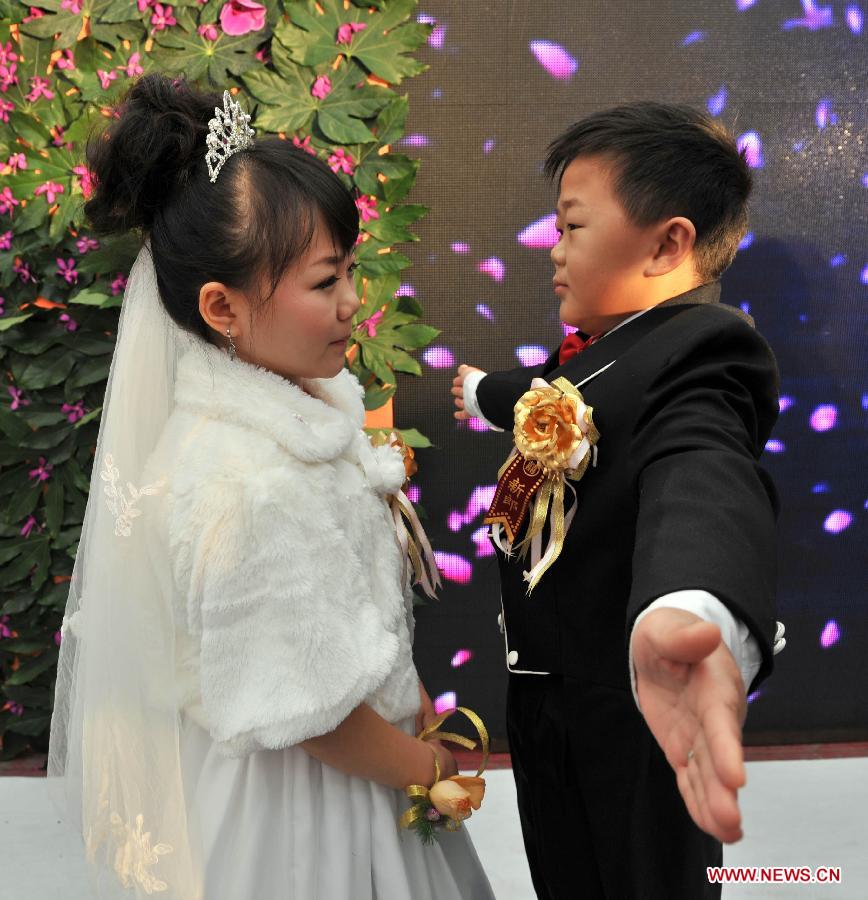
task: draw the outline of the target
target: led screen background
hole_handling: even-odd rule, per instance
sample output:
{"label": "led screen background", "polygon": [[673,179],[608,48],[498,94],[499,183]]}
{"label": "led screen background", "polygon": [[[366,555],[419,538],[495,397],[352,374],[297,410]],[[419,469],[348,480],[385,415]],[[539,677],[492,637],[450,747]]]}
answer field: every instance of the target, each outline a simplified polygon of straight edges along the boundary
{"label": "led screen background", "polygon": [[505,653],[496,620],[499,609],[498,573],[481,522],[510,438],[452,420],[449,390],[456,363],[467,362],[491,371],[536,363],[563,338],[548,260],[554,192],[539,173],[546,144],[584,114],[626,101],[652,99],[705,107],[738,134],[756,174],[750,233],[722,281],[724,301],[749,311],[777,354],[782,376],[781,416],[764,458],[781,494],[779,608],[789,641],[773,676],[751,700],[747,740],[791,742],[868,737],[868,635],[864,544],[866,445],[865,313],[868,276],[866,241],[866,41],[864,4],[719,0],[699,2],[428,2],[419,17],[437,25],[422,56],[431,69],[410,83],[411,112],[403,148],[422,162],[413,200],[428,206],[401,290],[416,295],[441,335],[423,355],[424,379],[402,379],[396,410],[398,426],[419,426],[437,446],[422,452],[414,489],[428,517],[425,523],[447,578],[440,600],[417,610],[416,656],[421,675],[440,708],[457,703],[480,711],[496,738],[504,738]]}

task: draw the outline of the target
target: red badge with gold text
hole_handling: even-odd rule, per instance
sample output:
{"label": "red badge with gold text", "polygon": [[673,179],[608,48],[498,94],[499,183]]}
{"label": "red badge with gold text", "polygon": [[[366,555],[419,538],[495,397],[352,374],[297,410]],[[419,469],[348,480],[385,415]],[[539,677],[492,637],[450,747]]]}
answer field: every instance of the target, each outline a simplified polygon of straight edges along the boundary
{"label": "red badge with gold text", "polygon": [[499,523],[504,526],[509,542],[513,542],[527,513],[532,498],[546,477],[545,471],[539,463],[526,459],[519,452],[506,467],[499,480],[491,506],[484,520],[485,524]]}

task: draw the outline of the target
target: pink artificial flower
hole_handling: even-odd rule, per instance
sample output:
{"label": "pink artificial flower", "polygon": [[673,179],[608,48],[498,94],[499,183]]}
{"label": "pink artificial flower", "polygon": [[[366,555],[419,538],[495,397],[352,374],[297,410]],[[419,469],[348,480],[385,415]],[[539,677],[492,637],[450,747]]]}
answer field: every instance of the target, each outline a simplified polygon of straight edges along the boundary
{"label": "pink artificial flower", "polygon": [[36,527],[38,531],[42,530],[36,526],[38,525],[36,518],[31,514],[26,521],[20,531],[20,535],[26,538],[30,535],[31,531]]}
{"label": "pink artificial flower", "polygon": [[17,63],[11,63],[9,64],[0,65],[0,92],[7,92],[10,87],[18,83],[17,70]]}
{"label": "pink artificial flower", "polygon": [[97,70],[97,73],[102,89],[107,90],[111,84],[118,76],[116,71],[107,72],[103,70]]}
{"label": "pink artificial flower", "polygon": [[113,297],[123,292],[127,284],[127,280],[122,273],[118,273],[117,277],[112,281],[110,286]]}
{"label": "pink artificial flower", "polygon": [[93,189],[93,183],[91,173],[84,164],[73,167],[73,173],[79,176],[79,185],[85,199],[89,198]]}
{"label": "pink artificial flower", "polygon": [[353,176],[355,164],[350,154],[346,152],[344,148],[339,147],[328,158],[327,162],[332,171],[336,173],[340,171],[348,175]]}
{"label": "pink artificial flower", "polygon": [[16,258],[13,263],[13,270],[19,277],[22,282],[26,284],[29,281],[35,283],[37,280],[31,271],[28,263],[24,262],[18,258]]}
{"label": "pink artificial flower", "polygon": [[9,112],[14,111],[14,103],[6,100],[0,99],[0,121],[7,123],[9,122]]}
{"label": "pink artificial flower", "polygon": [[151,7],[153,3],[153,0],[137,0],[137,4],[139,13],[143,13]]}
{"label": "pink artificial flower", "polygon": [[81,0],[62,0],[61,4],[61,8],[68,10],[74,15],[81,14],[82,10]]}
{"label": "pink artificial flower", "polygon": [[63,404],[61,409],[62,413],[66,414],[69,422],[74,423],[83,418],[86,412],[84,406],[83,401],[79,401],[75,404]]}
{"label": "pink artificial flower", "polygon": [[134,52],[130,57],[125,67],[123,66],[118,67],[125,73],[127,77],[134,77],[143,74],[144,70],[140,63],[141,55],[139,52]]}
{"label": "pink artificial flower", "polygon": [[12,399],[9,410],[14,411],[23,406],[29,406],[31,402],[30,400],[24,397],[24,393],[22,389],[15,388],[14,386],[8,386],[7,389]]}
{"label": "pink artificial flower", "polygon": [[23,715],[24,708],[20,704],[10,701],[9,701],[3,705],[3,711],[7,711],[11,714],[19,717]]}
{"label": "pink artificial flower", "polygon": [[352,22],[343,24],[338,28],[336,43],[338,45],[350,45],[354,33],[364,30],[368,26],[363,23]]}
{"label": "pink artificial flower", "polygon": [[311,155],[316,155],[316,150],[311,145],[311,136],[307,135],[303,140],[299,140],[298,136],[293,136],[293,145],[298,148]]}
{"label": "pink artificial flower", "polygon": [[4,316],[5,314],[5,298],[2,296],[0,296],[0,317]]}
{"label": "pink artificial flower", "polygon": [[328,76],[324,75],[317,77],[311,89],[311,93],[314,98],[321,100],[328,96],[332,89],[332,85]]}
{"label": "pink artificial flower", "polygon": [[59,316],[60,323],[64,324],[65,330],[69,332],[73,332],[77,330],[78,326],[77,322],[70,316],[66,313],[64,313]]}
{"label": "pink artificial flower", "polygon": [[7,164],[12,170],[13,172],[25,169],[28,167],[27,160],[24,154],[19,152],[20,153],[13,153],[8,159]]}
{"label": "pink artificial flower", "polygon": [[50,205],[54,203],[57,195],[65,192],[64,185],[48,181],[37,187],[34,191],[34,196],[46,195],[46,202]]}
{"label": "pink artificial flower", "polygon": [[168,27],[177,25],[177,21],[174,17],[173,12],[173,7],[170,5],[164,5],[160,3],[155,3],[151,19],[151,23],[156,31],[164,30]]}
{"label": "pink artificial flower", "polygon": [[26,95],[26,99],[30,102],[35,102],[42,97],[49,100],[54,99],[54,93],[50,89],[50,81],[45,78],[37,77],[30,78],[31,88],[30,92]]}
{"label": "pink artificial flower", "polygon": [[0,250],[7,250],[11,249],[13,233],[11,230],[0,235]]}
{"label": "pink artificial flower", "polygon": [[378,199],[374,196],[363,195],[355,199],[355,203],[360,215],[362,223],[377,219],[381,216],[376,208]]}
{"label": "pink artificial flower", "polygon": [[60,647],[62,642],[62,634],[61,630],[57,630],[54,635],[54,639],[56,646]]}
{"label": "pink artificial flower", "polygon": [[84,254],[91,250],[95,250],[99,249],[100,245],[98,240],[85,236],[77,239],[77,245],[78,251],[82,254]]}
{"label": "pink artificial flower", "polygon": [[75,69],[75,64],[72,50],[68,49],[64,49],[61,56],[57,60],[55,64],[58,69],[65,70],[71,70]]}
{"label": "pink artificial flower", "polygon": [[58,274],[69,284],[76,284],[78,279],[78,274],[75,265],[75,258],[69,258],[66,262],[61,258],[56,259]]}
{"label": "pink artificial flower", "polygon": [[253,31],[260,31],[265,27],[267,10],[265,6],[252,0],[230,0],[223,7],[220,14],[220,22],[224,32],[234,36],[246,34]]}
{"label": "pink artificial flower", "polygon": [[25,23],[38,19],[44,16],[44,12],[40,9],[35,7],[29,7],[29,15],[22,20]]}
{"label": "pink artificial flower", "polygon": [[10,619],[9,615],[3,615],[0,619],[0,639],[4,639],[12,637],[12,632],[8,625]]}
{"label": "pink artificial flower", "polygon": [[17,200],[12,193],[11,189],[7,186],[0,193],[0,215],[6,214],[8,212],[11,216],[14,206],[20,205],[20,201]]}
{"label": "pink artificial flower", "polygon": [[216,25],[217,24],[210,23],[212,24],[200,25],[197,30],[198,34],[208,41],[216,41],[219,37],[220,33]]}
{"label": "pink artificial flower", "polygon": [[39,457],[39,464],[37,468],[30,470],[28,477],[32,480],[43,482],[49,480],[53,469],[53,464],[47,463],[44,457]]}
{"label": "pink artificial flower", "polygon": [[6,65],[9,63],[17,61],[19,57],[15,52],[14,46],[11,41],[7,41],[4,45],[0,46],[0,65]]}
{"label": "pink artificial flower", "polygon": [[368,318],[359,323],[358,328],[360,330],[367,330],[368,337],[373,338],[377,336],[377,327],[383,318],[385,312],[381,309]]}
{"label": "pink artificial flower", "polygon": [[265,65],[271,62],[271,57],[268,51],[268,47],[263,47],[255,52],[255,57],[261,64]]}

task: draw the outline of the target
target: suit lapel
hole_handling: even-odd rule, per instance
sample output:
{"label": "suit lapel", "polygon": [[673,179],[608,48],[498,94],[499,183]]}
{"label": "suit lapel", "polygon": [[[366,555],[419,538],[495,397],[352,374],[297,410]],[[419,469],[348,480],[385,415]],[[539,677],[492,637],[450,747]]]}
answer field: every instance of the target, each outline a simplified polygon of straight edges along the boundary
{"label": "suit lapel", "polygon": [[[561,366],[558,362],[558,352],[554,352],[546,361],[543,374],[549,382],[558,377],[565,377],[574,384],[588,381],[600,374],[624,352],[633,346],[658,327],[693,306],[707,304],[719,305],[720,287],[718,282],[713,282],[660,303],[635,319],[611,332],[568,360]],[[752,320],[740,310],[726,305],[724,308],[753,324]]]}

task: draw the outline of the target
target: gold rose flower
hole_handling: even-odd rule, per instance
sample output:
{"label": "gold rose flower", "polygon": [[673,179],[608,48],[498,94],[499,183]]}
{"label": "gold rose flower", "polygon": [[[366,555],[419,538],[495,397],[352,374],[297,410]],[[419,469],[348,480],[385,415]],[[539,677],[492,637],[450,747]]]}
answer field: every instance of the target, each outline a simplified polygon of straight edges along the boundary
{"label": "gold rose flower", "polygon": [[567,391],[555,385],[540,382],[520,398],[515,407],[514,435],[516,448],[527,459],[536,461],[549,473],[584,471],[588,461],[590,448],[600,437],[592,422],[592,408],[585,405],[578,391],[570,385],[571,391]]}
{"label": "gold rose flower", "polygon": [[459,822],[471,816],[472,811],[480,808],[485,792],[485,781],[482,777],[468,776],[453,776],[447,779],[436,782],[430,790],[428,796],[431,803],[441,815],[446,816],[454,821]]}

